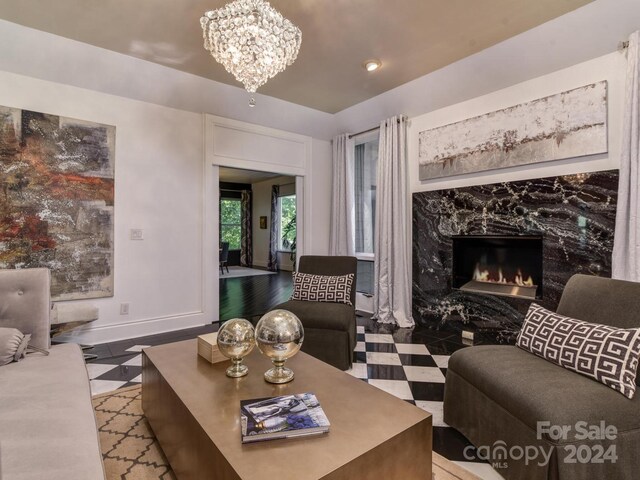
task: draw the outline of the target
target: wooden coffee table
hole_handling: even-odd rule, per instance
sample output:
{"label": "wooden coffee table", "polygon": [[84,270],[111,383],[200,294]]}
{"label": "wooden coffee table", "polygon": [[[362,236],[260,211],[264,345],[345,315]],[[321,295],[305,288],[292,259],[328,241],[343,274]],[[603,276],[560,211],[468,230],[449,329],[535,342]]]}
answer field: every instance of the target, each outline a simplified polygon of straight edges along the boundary
{"label": "wooden coffee table", "polygon": [[[432,422],[429,414],[414,406],[301,352],[286,363],[295,373],[295,379],[287,385],[273,385],[264,381],[263,374],[272,364],[256,350],[244,360],[249,368],[249,375],[234,380],[224,375],[229,362],[211,364],[198,356],[196,339],[143,349],[142,405],[147,418],[178,479],[309,480],[314,479],[336,480],[371,479],[431,480],[432,458]],[[241,443],[239,410],[240,400],[310,392],[317,396],[331,424],[329,434],[246,444]]]}

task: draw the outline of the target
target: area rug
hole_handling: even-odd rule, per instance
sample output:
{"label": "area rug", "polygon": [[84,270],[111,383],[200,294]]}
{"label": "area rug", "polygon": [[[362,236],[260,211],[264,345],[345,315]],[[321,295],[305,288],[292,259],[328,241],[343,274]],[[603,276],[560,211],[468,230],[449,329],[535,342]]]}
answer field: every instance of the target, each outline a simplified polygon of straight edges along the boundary
{"label": "area rug", "polygon": [[435,452],[433,452],[432,465],[433,480],[482,480],[482,479],[464,468],[448,460]]}
{"label": "area rug", "polygon": [[225,266],[224,274],[220,274],[219,278],[221,279],[236,278],[254,276],[267,275],[271,275],[277,273],[270,271],[264,270],[245,267],[235,266],[230,266],[228,273]]}
{"label": "area rug", "polygon": [[138,385],[95,396],[92,400],[98,426],[99,436],[106,476],[106,480],[177,480],[174,475],[143,413],[141,403],[141,387]]}
{"label": "area rug", "polygon": [[[143,413],[141,403],[141,386],[137,385],[92,397],[99,431],[99,436],[107,480],[177,480],[155,437]],[[433,479],[438,480],[478,480],[479,478],[434,452],[433,457]]]}

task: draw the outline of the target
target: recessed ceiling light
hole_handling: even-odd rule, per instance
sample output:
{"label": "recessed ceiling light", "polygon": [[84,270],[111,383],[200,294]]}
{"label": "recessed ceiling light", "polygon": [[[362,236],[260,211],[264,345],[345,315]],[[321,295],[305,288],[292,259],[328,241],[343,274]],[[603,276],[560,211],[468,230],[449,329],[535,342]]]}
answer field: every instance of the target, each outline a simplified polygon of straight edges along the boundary
{"label": "recessed ceiling light", "polygon": [[364,67],[368,72],[372,72],[376,70],[381,66],[381,62],[378,60],[370,60],[364,63]]}

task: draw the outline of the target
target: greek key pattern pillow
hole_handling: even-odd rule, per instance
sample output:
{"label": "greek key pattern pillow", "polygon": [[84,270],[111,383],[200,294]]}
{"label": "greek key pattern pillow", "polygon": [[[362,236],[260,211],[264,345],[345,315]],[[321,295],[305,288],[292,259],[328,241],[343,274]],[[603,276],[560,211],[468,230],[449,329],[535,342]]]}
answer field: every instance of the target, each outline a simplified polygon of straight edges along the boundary
{"label": "greek key pattern pillow", "polygon": [[529,309],[516,342],[517,346],[556,364],[595,379],[621,393],[628,398],[633,398],[636,387],[635,381],[640,354],[640,328],[628,329],[619,329],[604,325],[590,323],[563,316],[550,311],[534,303]]}
{"label": "greek key pattern pillow", "polygon": [[354,274],[334,276],[309,274],[296,272],[298,273],[293,273],[294,284],[294,288],[291,300],[297,300],[321,302],[327,302],[344,303],[352,306],[350,295],[352,285],[354,278]]}

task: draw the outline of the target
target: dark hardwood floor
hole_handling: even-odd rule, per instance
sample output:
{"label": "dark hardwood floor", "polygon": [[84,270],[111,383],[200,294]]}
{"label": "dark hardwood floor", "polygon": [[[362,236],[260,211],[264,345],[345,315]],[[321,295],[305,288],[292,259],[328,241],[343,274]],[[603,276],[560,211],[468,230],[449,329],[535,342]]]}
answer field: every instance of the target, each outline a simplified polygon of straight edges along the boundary
{"label": "dark hardwood floor", "polygon": [[277,304],[287,301],[290,297],[292,292],[292,272],[282,271],[275,274],[235,278],[221,278],[219,283],[220,301],[220,320],[222,321],[237,317],[249,319],[262,315]]}

